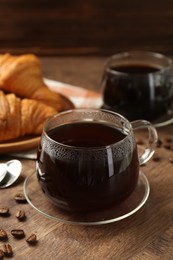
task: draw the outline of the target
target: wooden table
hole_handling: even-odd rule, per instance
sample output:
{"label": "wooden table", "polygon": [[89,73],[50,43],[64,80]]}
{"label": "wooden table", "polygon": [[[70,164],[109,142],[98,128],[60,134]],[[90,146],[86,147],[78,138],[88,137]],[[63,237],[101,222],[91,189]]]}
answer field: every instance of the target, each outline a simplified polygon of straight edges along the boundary
{"label": "wooden table", "polygon": [[[23,183],[25,178],[29,175],[35,172],[35,160],[21,159],[23,167],[20,180],[12,187],[0,191],[0,206],[6,206],[10,208],[10,216],[6,217],[0,217],[0,227],[6,230],[9,236],[7,243],[12,245],[14,253],[12,259],[19,260],[26,260],[51,259],[64,260],[75,259],[73,260],[122,259],[144,260],[153,259],[173,259],[173,163],[169,162],[168,158],[173,155],[173,151],[162,146],[157,148],[156,153],[161,157],[161,161],[150,160],[146,165],[140,168],[149,180],[151,190],[149,198],[145,205],[136,213],[130,217],[121,221],[110,224],[97,226],[84,226],[70,225],[54,221],[47,218],[40,214],[28,204],[18,204],[14,199],[14,195],[23,190]],[[41,60],[45,77],[99,91],[100,85],[101,75],[105,58],[83,57],[78,57],[64,58],[42,58]],[[14,239],[11,234],[11,229],[22,228],[28,236],[31,232],[36,233],[39,242],[34,246],[29,246],[24,239],[18,240]],[[173,126],[172,125],[158,129],[159,138],[165,142],[165,137],[172,137],[173,130]],[[16,219],[15,214],[20,209],[25,210],[27,217],[26,221],[20,222]],[[4,156],[0,155],[0,162],[4,162],[12,158],[7,155]],[[0,241],[0,248],[5,243]]]}

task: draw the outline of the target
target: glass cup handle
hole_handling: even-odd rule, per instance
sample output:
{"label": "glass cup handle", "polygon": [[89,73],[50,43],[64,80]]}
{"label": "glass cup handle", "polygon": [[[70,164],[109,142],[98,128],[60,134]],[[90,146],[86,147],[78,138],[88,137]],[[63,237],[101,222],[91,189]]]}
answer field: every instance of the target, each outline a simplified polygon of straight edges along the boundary
{"label": "glass cup handle", "polygon": [[139,155],[139,164],[142,165],[144,164],[151,158],[155,151],[156,145],[158,141],[158,136],[156,128],[148,121],[144,120],[135,120],[137,121],[132,121],[131,124],[133,128],[133,130],[146,129],[148,130],[148,147],[146,147],[143,153]]}

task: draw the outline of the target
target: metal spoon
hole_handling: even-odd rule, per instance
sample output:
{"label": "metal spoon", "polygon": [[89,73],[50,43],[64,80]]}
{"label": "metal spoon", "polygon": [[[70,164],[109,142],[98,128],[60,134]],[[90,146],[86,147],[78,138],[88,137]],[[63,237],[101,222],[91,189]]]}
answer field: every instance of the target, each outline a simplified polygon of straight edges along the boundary
{"label": "metal spoon", "polygon": [[7,165],[4,163],[0,163],[0,183],[2,181],[5,176],[7,172]]}
{"label": "metal spoon", "polygon": [[3,188],[9,187],[11,185],[17,180],[20,175],[22,169],[22,165],[20,161],[18,160],[11,160],[6,163],[7,169],[6,173],[4,177],[0,182],[0,189]]}

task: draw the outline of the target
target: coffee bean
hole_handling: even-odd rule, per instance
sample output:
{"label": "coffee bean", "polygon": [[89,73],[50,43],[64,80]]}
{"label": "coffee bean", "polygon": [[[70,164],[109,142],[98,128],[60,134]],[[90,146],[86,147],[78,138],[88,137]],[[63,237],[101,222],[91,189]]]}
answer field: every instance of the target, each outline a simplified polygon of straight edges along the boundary
{"label": "coffee bean", "polygon": [[21,229],[13,229],[15,230],[11,230],[11,234],[16,238],[20,239],[26,236],[25,235],[25,234],[23,230]]}
{"label": "coffee bean", "polygon": [[4,244],[3,247],[3,251],[6,256],[12,256],[13,252],[12,248],[10,244]]}
{"label": "coffee bean", "polygon": [[171,145],[169,144],[165,144],[164,147],[165,149],[170,150],[171,150]]}
{"label": "coffee bean", "polygon": [[167,143],[172,143],[173,141],[173,139],[170,137],[166,137],[165,140]]}
{"label": "coffee bean", "polygon": [[153,161],[159,162],[160,160],[161,162],[161,157],[157,154],[156,153],[153,155],[153,159],[152,157]]}
{"label": "coffee bean", "polygon": [[18,193],[16,194],[15,194],[14,198],[17,202],[22,203],[23,203],[27,202],[25,197],[23,193]]}
{"label": "coffee bean", "polygon": [[2,241],[6,241],[8,238],[6,231],[2,229],[0,229],[0,240]]}
{"label": "coffee bean", "polygon": [[9,208],[7,207],[0,207],[0,215],[7,216],[5,215],[9,215]]}
{"label": "coffee bean", "polygon": [[26,238],[26,241],[30,244],[36,244],[37,242],[37,238],[35,234],[31,234],[30,236]]}
{"label": "coffee bean", "polygon": [[161,139],[158,139],[156,146],[157,147],[161,147],[162,146],[162,142]]}
{"label": "coffee bean", "polygon": [[171,155],[168,159],[170,163],[173,163],[173,157]]}
{"label": "coffee bean", "polygon": [[19,210],[16,214],[16,218],[17,218],[22,221],[23,220],[26,218],[25,211],[21,210]]}
{"label": "coffee bean", "polygon": [[0,248],[0,259],[3,259],[4,255],[3,249],[2,251]]}

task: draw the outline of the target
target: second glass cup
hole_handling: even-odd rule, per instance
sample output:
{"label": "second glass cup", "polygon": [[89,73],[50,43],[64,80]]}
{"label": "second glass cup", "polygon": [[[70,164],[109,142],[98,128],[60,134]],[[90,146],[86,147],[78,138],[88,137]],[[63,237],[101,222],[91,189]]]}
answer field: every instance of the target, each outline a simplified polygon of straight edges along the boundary
{"label": "second glass cup", "polygon": [[142,118],[153,122],[166,115],[172,114],[173,106],[173,91],[172,68],[172,60],[166,56],[161,54],[151,52],[139,51],[134,51],[130,52],[126,52],[117,54],[112,56],[107,60],[102,81],[103,99],[103,108],[117,112],[121,114],[130,120],[133,120]]}

